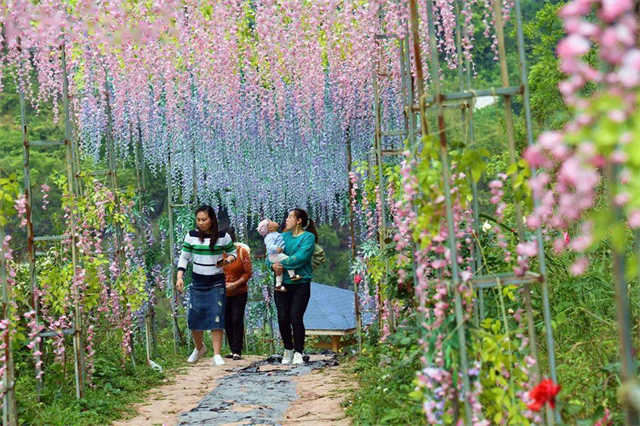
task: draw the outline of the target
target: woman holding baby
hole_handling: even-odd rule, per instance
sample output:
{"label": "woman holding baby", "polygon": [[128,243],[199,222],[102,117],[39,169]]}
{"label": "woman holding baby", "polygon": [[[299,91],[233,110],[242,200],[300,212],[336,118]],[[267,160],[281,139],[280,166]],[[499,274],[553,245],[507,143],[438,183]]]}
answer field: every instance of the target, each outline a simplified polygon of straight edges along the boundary
{"label": "woman holding baby", "polygon": [[[278,276],[282,276],[282,284],[285,291],[276,291],[274,296],[278,315],[279,328],[285,349],[282,364],[304,364],[303,358],[305,335],[305,330],[303,319],[310,298],[312,274],[312,258],[318,237],[314,222],[308,216],[306,211],[297,208],[291,210],[286,218],[282,236],[284,244],[283,253],[289,257],[278,262],[269,262]],[[284,273],[292,270],[296,271],[293,277],[288,273]]]}

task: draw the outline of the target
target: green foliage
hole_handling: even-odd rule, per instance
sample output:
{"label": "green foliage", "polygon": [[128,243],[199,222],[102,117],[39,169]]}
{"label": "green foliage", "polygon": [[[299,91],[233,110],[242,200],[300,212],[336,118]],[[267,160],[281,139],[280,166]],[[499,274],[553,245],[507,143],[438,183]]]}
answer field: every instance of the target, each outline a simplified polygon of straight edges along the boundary
{"label": "green foliage", "polygon": [[565,79],[565,75],[560,72],[558,59],[555,54],[555,48],[559,41],[565,34],[560,20],[556,14],[563,4],[547,2],[541,10],[537,12],[534,19],[525,23],[523,30],[526,45],[530,47],[527,60],[530,65],[529,79],[531,94],[531,105],[533,119],[538,126],[548,129],[556,129],[563,126],[570,117],[569,111],[563,100],[558,88],[558,84]]}
{"label": "green foliage", "polygon": [[18,197],[19,191],[19,187],[14,174],[4,177],[0,172],[0,226],[5,226],[8,222],[9,218],[16,214],[16,210],[14,204],[15,199]]}
{"label": "green foliage", "polygon": [[[477,338],[473,341],[474,351],[478,355],[481,362],[480,374],[477,379],[482,383],[483,391],[480,396],[480,400],[485,410],[486,417],[493,420],[498,425],[505,417],[508,424],[529,425],[531,421],[525,417],[526,405],[521,398],[518,391],[527,390],[522,388],[522,384],[527,383],[529,377],[519,368],[514,368],[521,360],[518,334],[524,333],[524,330],[516,330],[511,332],[508,325],[509,321],[505,315],[502,320],[487,318],[482,322],[481,327],[476,330]],[[514,288],[503,288],[504,295],[515,301]],[[503,373],[509,372],[508,377]]]}
{"label": "green foliage", "polygon": [[318,227],[319,241],[319,245],[325,250],[326,262],[313,271],[314,281],[323,284],[344,288],[351,288],[351,281],[349,275],[349,265],[351,261],[351,251],[349,245],[348,235],[345,228],[339,226],[336,221],[332,224],[324,224]]}
{"label": "green foliage", "polygon": [[362,355],[350,365],[349,372],[358,383],[358,388],[349,395],[345,404],[346,413],[352,418],[354,425],[422,425],[426,423],[413,383],[416,371],[420,369],[420,359],[421,351],[418,344],[420,332],[414,316],[406,319],[394,334],[384,343],[371,342],[364,347]]}
{"label": "green foliage", "polygon": [[78,400],[74,397],[72,355],[68,364],[63,365],[47,362],[45,386],[39,402],[36,397],[36,383],[31,366],[24,355],[18,356],[16,364],[18,371],[16,391],[19,396],[19,416],[21,425],[76,426],[105,425],[124,416],[134,414],[133,404],[144,401],[147,390],[161,385],[183,365],[186,355],[186,348],[178,354],[174,355],[170,329],[160,335],[158,350],[160,354],[153,360],[163,366],[164,373],[160,373],[152,369],[143,362],[146,356],[142,344],[137,345],[135,355],[139,362],[135,368],[129,363],[122,365],[120,345],[114,335],[101,341],[96,348],[94,387],[86,387],[85,398]]}

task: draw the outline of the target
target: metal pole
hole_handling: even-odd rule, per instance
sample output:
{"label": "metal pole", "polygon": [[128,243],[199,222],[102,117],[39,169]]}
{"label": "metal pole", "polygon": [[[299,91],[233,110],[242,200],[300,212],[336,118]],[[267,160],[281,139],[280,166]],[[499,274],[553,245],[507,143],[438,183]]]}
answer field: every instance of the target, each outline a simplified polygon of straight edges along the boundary
{"label": "metal pole", "polygon": [[192,145],[193,165],[192,169],[193,179],[193,204],[196,209],[198,206],[198,199],[197,176],[197,161],[195,143],[195,139],[196,138],[192,139]]}
{"label": "metal pole", "polygon": [[[141,131],[138,124],[138,143],[134,146],[136,173],[136,178],[138,198],[138,209],[141,217],[141,221],[139,229],[140,233],[140,246],[142,251],[143,261],[146,269],[147,254],[148,252],[146,228],[142,223],[143,207],[143,199],[145,192],[145,183],[143,179],[142,170],[143,167],[141,159]],[[154,309],[154,305],[150,301],[145,317],[145,343],[147,358],[149,360],[153,357],[152,344],[155,339],[153,333],[153,318],[155,314]],[[149,287],[151,293],[154,289]],[[131,138],[133,141],[133,136],[131,133]]]}
{"label": "metal pole", "polygon": [[[10,329],[7,329],[4,337],[4,343],[5,369],[3,375],[3,426],[18,426],[17,412],[18,414],[15,392],[15,372],[13,360],[12,345],[10,333]],[[0,258],[0,278],[2,289],[2,316],[4,320],[9,320],[10,316],[10,309],[9,290],[7,280],[7,271],[6,260],[3,254]],[[0,244],[4,243],[4,228],[0,225]]]}
{"label": "metal pole", "polygon": [[[456,49],[459,60],[465,57],[466,74],[469,75],[470,69],[469,59],[463,54],[461,41],[462,35],[462,29],[460,23],[460,16],[459,0],[455,0],[454,4],[456,11]],[[478,203],[476,186],[475,180],[470,167],[467,171],[469,184],[472,188],[473,197],[472,200],[472,208],[474,219],[474,224],[473,228],[477,238],[479,236],[478,217],[478,211],[479,207]],[[469,131],[466,141],[463,134],[463,141],[470,145],[473,143],[473,135],[472,131],[473,123],[473,109],[471,108],[467,111],[469,104],[465,104],[461,109],[461,120],[463,124],[462,130],[465,131],[464,124],[468,123]],[[471,265],[474,274],[480,270],[480,265],[479,261],[480,255],[480,248],[476,237],[473,240],[473,255],[474,261]],[[481,298],[481,302],[474,300],[474,317],[477,325],[479,325],[480,317],[480,311],[484,309],[477,305],[484,303],[483,298],[483,289],[477,289],[478,293]],[[465,82],[471,87],[470,81],[465,80],[462,67],[458,63],[458,77],[459,89],[461,92],[466,89]],[[463,27],[466,35],[467,28]],[[470,115],[467,119],[467,113]]]}
{"label": "metal pole", "polygon": [[[71,199],[75,202],[76,192],[74,191],[76,178],[74,163],[74,144],[72,140],[68,86],[68,80],[65,49],[63,44],[62,49],[62,55],[63,87],[62,93],[64,109],[63,113],[65,122],[65,143],[67,147],[67,152],[66,156],[67,164],[67,179],[68,191]],[[74,363],[76,387],[76,396],[79,400],[84,397],[84,377],[85,373],[84,364],[84,350],[82,338],[82,322],[81,295],[78,287],[76,285],[75,292],[75,316],[74,314],[75,329],[73,334],[74,352]],[[74,208],[72,207],[69,212],[70,218],[70,246],[72,254],[72,261],[73,273],[74,279],[77,272],[78,265],[77,244],[77,230],[76,232],[77,221]]]}
{"label": "metal pole", "polygon": [[[143,156],[142,133],[139,118],[138,119],[137,129],[138,133],[138,143],[137,148],[140,165],[140,176],[142,187],[142,193],[146,194],[146,177]],[[150,311],[151,319],[151,335],[152,349],[151,353],[155,355],[157,354],[157,343],[156,320],[156,315],[155,306],[151,304],[151,313]],[[148,236],[145,230],[145,241],[144,243],[148,250]]]}
{"label": "metal pole", "polygon": [[[23,141],[23,160],[24,182],[24,191],[26,203],[26,212],[27,246],[29,270],[29,280],[31,292],[31,307],[35,314],[34,320],[38,326],[40,323],[36,279],[36,258],[34,237],[33,216],[32,210],[33,206],[32,201],[31,185],[30,150],[28,136],[28,127],[26,113],[26,105],[24,93],[21,88],[19,91],[21,119],[21,126]],[[35,365],[41,365],[42,341],[36,343],[34,348],[35,360]],[[37,399],[39,400],[43,385],[42,375],[38,374],[36,386]]]}
{"label": "metal pole", "polygon": [[[353,186],[351,179],[352,165],[352,149],[351,142],[350,127],[347,127],[346,132],[347,160],[347,176],[348,180],[350,225],[351,249],[351,261],[355,263],[356,255],[355,228],[355,223],[352,194]],[[357,280],[354,280],[354,292],[355,314],[356,328],[358,347],[358,353],[362,353],[362,326],[359,295],[359,284]]]}
{"label": "metal pole", "polygon": [[172,306],[174,342],[174,353],[177,353],[179,335],[178,314],[178,298],[176,286],[176,279],[175,277],[176,271],[174,255],[175,245],[175,236],[173,212],[172,204],[173,202],[172,177],[171,170],[171,152],[169,148],[166,172],[167,186],[167,199],[169,226],[169,251],[170,273],[170,277],[172,292]]}
{"label": "metal pole", "polygon": [[[556,363],[555,354],[555,345],[554,341],[547,278],[546,262],[543,238],[541,229],[536,229],[536,236],[538,251],[539,272],[543,279],[541,285],[546,338],[547,342],[547,355],[549,364],[550,374],[553,381],[557,383]],[[533,136],[530,100],[530,94],[528,82],[526,59],[524,43],[522,14],[520,0],[515,0],[516,31],[517,33],[517,48],[519,57],[520,77],[521,83],[523,87],[523,106],[527,140],[528,147],[534,145]],[[555,418],[557,422],[561,421],[559,412],[556,408],[555,413]],[[532,178],[536,178],[537,172],[535,168],[531,168],[531,174]],[[540,204],[534,196],[533,201],[535,209]]]}
{"label": "metal pole", "polygon": [[413,44],[414,61],[416,70],[416,82],[419,106],[420,116],[421,133],[423,136],[428,134],[428,125],[424,97],[425,97],[424,76],[422,65],[421,50],[419,38],[419,24],[416,0],[409,0],[410,14],[411,28]]}
{"label": "metal pole", "polygon": [[[380,104],[378,83],[377,64],[375,64],[373,72],[374,100],[375,137],[374,138],[376,161],[378,163],[379,179],[379,191],[382,192],[383,175],[380,150],[381,136],[381,129]],[[380,284],[378,283],[377,287],[378,293],[378,319],[380,332],[382,332],[382,322],[383,306],[382,293]],[[381,251],[384,251],[385,228],[383,227],[379,231],[379,242]],[[383,209],[381,205],[381,220],[384,220]],[[373,172],[373,167],[371,169]]]}
{"label": "metal pole", "polygon": [[[506,57],[506,45],[504,37],[504,31],[502,13],[502,0],[494,0],[494,12],[496,33],[498,44],[499,61],[501,74],[501,80],[503,88],[510,87],[509,83],[508,68]],[[512,98],[510,94],[503,96],[505,107],[505,119],[507,130],[508,147],[510,155],[510,166],[517,164],[517,154],[515,144],[515,134],[513,116]],[[538,360],[537,342],[535,330],[529,285],[524,285],[524,293],[525,305],[527,313],[528,329],[530,336],[530,349],[533,357]],[[510,177],[514,194],[515,217],[519,242],[525,241],[525,237],[521,199],[520,194],[516,186],[517,171],[514,171]],[[535,374],[540,379],[540,367],[536,362]],[[546,415],[553,424],[553,414],[549,410]],[[525,70],[521,63],[520,68],[521,73]],[[524,104],[528,103],[528,98],[524,98]],[[526,79],[526,74],[523,79],[523,84]]]}
{"label": "metal pole", "polygon": [[[108,178],[111,189],[114,193],[115,199],[115,205],[117,209],[120,205],[118,191],[118,184],[116,168],[117,168],[117,163],[114,145],[113,134],[113,119],[110,104],[110,98],[108,85],[105,81],[106,115],[107,113],[106,142]],[[124,260],[124,254],[122,242],[122,228],[119,226],[115,226],[115,250],[116,260],[121,273],[123,272]]]}
{"label": "metal pole", "polygon": [[432,82],[436,101],[438,130],[440,142],[440,154],[442,165],[447,219],[449,247],[451,262],[451,289],[454,294],[456,319],[459,348],[459,359],[462,376],[462,397],[464,405],[464,424],[468,426],[472,425],[471,407],[469,401],[470,382],[468,374],[468,367],[466,341],[462,301],[459,290],[460,280],[457,261],[456,233],[453,216],[451,194],[451,173],[449,165],[444,109],[442,107],[441,90],[439,78],[440,69],[437,52],[433,7],[432,1],[427,1],[426,5],[428,21],[429,39],[431,50],[431,66]]}
{"label": "metal pole", "polygon": [[[114,146],[113,129],[113,118],[111,109],[108,82],[105,80],[105,92],[107,120],[106,137],[107,167],[107,172],[109,185],[114,195],[115,208],[118,209],[120,205],[119,189],[117,177],[117,160]],[[125,265],[125,258],[122,232],[122,228],[119,224],[114,224],[115,232],[115,244],[114,251],[120,274],[124,273]],[[132,365],[135,369],[136,366],[133,333],[130,340],[131,348],[130,354]]]}
{"label": "metal pole", "polygon": [[[634,353],[632,334],[632,324],[627,283],[625,277],[625,256],[624,247],[620,247],[615,241],[612,245],[613,249],[614,278],[616,306],[616,310],[620,348],[621,365],[620,378],[623,386],[633,381],[635,376]],[[607,167],[607,172],[610,189],[610,207],[614,214],[616,222],[620,223],[624,220],[621,208],[613,202],[614,185],[617,180],[617,167],[610,163]],[[622,401],[625,418],[625,424],[630,425],[635,425],[640,424],[640,414],[632,404],[626,398]]]}

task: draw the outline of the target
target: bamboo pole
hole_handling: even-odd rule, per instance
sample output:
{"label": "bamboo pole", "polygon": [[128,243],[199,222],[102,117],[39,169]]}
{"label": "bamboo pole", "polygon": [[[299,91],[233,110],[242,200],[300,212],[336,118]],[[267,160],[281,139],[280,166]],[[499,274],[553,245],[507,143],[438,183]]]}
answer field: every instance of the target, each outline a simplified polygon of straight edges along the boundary
{"label": "bamboo pole", "polygon": [[[356,256],[355,225],[355,221],[352,196],[353,184],[351,180],[352,166],[352,152],[350,127],[347,127],[346,132],[347,162],[348,195],[349,205],[350,226],[351,248],[351,259],[352,263],[355,262]],[[356,328],[358,347],[358,353],[362,353],[362,322],[360,309],[359,288],[359,284],[357,280],[354,280],[354,294],[355,314]]]}
{"label": "bamboo pole", "polygon": [[[21,88],[19,91],[21,120],[21,128],[23,140],[23,163],[24,185],[24,191],[26,203],[26,214],[27,248],[29,271],[29,280],[31,292],[31,307],[35,314],[34,320],[38,325],[40,324],[36,277],[36,258],[33,221],[33,207],[31,185],[32,187],[31,178],[30,150],[28,135],[28,126],[26,112],[26,103],[24,93]],[[35,356],[35,365],[41,365],[42,342],[40,341],[35,344],[34,350]],[[36,385],[37,400],[39,400],[43,385],[42,375],[38,375]]]}
{"label": "bamboo pole", "polygon": [[[62,50],[63,89],[62,92],[64,109],[63,113],[65,125],[65,142],[67,149],[66,157],[67,181],[67,189],[72,200],[74,200],[77,194],[75,190],[77,186],[76,182],[77,176],[75,169],[75,163],[74,144],[72,140],[68,86],[68,77],[66,63],[66,53],[63,45]],[[79,400],[84,397],[85,369],[84,364],[84,350],[82,332],[82,294],[76,285],[74,299],[74,331],[73,335],[74,353],[74,365],[76,388],[76,396]],[[74,208],[71,208],[69,213],[71,226],[69,239],[72,256],[73,278],[77,273],[78,265],[77,242],[77,220]]]}
{"label": "bamboo pole", "polygon": [[[449,161],[444,110],[442,106],[441,89],[439,77],[440,69],[437,51],[433,5],[431,1],[427,1],[426,4],[431,55],[431,70],[433,90],[436,101],[436,109],[440,148],[440,155],[442,166],[447,225],[448,229],[448,240],[451,262],[451,278],[450,289],[454,295],[455,311],[459,352],[459,368],[462,375],[462,399],[464,407],[464,426],[472,426],[471,406],[469,401],[470,383],[468,372],[468,366],[466,340],[466,330],[461,297],[459,289],[460,279],[457,261],[458,253],[456,245],[456,231],[454,222],[451,195],[451,173],[449,165]],[[421,110],[424,111],[424,103]]]}
{"label": "bamboo pole", "polygon": [[[5,368],[2,379],[3,405],[3,426],[18,426],[18,412],[15,391],[15,373],[10,329],[5,332],[4,339],[4,344]],[[0,258],[0,279],[2,291],[2,317],[5,321],[10,319],[10,308],[11,304],[7,279],[7,269],[6,260],[3,252]],[[3,226],[0,226],[0,244],[3,244],[5,235]]]}

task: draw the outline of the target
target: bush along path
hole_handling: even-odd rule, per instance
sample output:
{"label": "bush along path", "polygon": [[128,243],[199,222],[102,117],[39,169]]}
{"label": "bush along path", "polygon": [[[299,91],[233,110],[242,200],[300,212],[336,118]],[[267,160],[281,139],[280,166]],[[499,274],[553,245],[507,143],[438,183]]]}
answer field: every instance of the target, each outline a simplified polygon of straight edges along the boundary
{"label": "bush along path", "polygon": [[284,366],[280,364],[281,357],[273,356],[265,359],[247,355],[242,361],[229,361],[223,369],[212,366],[208,359],[190,368],[187,372],[176,377],[172,383],[151,393],[146,403],[137,408],[138,416],[125,421],[115,423],[114,426],[151,425],[171,426],[176,425],[188,426],[195,425],[244,425],[257,424],[270,425],[323,424],[350,425],[341,406],[345,393],[345,386],[349,386],[342,372],[337,357],[333,355],[311,355],[304,366]]}

